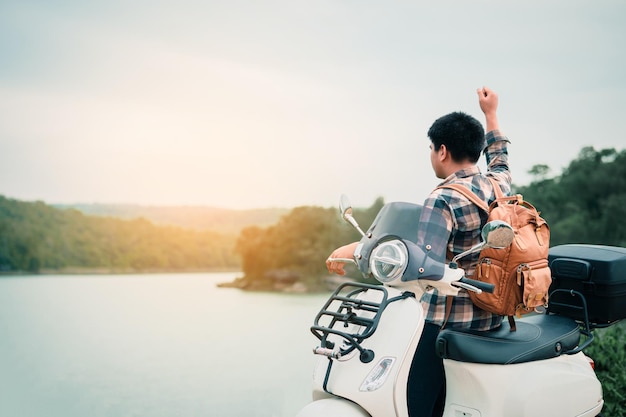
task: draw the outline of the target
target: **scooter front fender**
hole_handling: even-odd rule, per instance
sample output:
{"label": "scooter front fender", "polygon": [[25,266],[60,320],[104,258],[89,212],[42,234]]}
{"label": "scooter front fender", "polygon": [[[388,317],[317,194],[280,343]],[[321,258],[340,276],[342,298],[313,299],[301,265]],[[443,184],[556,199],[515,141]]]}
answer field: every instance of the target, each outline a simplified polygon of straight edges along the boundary
{"label": "scooter front fender", "polygon": [[358,405],[345,399],[339,398],[325,398],[310,403],[300,410],[296,417],[372,417],[365,410]]}

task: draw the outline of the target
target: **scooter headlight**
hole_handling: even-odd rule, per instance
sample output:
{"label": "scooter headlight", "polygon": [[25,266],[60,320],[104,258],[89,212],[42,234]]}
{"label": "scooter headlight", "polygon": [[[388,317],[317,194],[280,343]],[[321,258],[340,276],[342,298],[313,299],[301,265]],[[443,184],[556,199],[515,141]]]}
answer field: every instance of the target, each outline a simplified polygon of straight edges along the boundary
{"label": "scooter headlight", "polygon": [[370,269],[375,278],[382,283],[388,283],[401,277],[406,269],[408,257],[408,252],[406,246],[402,241],[396,239],[381,243],[373,250],[370,256]]}

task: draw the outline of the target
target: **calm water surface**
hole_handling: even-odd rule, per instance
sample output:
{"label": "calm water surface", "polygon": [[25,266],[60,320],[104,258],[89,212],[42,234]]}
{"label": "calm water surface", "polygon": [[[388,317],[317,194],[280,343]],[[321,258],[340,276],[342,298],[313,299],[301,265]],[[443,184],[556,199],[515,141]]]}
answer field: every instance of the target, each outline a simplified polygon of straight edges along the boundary
{"label": "calm water surface", "polygon": [[92,276],[0,277],[0,417],[96,417],[233,416],[291,417],[310,399],[310,380],[315,358],[310,352],[316,341],[309,331],[314,316],[325,300],[326,295],[287,295],[267,293],[249,293],[234,289],[217,288],[215,283],[233,280],[237,274],[171,274]]}

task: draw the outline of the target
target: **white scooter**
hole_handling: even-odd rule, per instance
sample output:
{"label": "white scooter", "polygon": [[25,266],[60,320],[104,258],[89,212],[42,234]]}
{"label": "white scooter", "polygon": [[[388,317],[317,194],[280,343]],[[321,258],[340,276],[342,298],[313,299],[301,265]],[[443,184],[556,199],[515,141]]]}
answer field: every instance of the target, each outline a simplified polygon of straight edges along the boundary
{"label": "white scooter", "polygon": [[[419,300],[427,286],[436,287],[440,294],[456,295],[461,288],[471,291],[493,290],[476,281],[465,278],[464,273],[455,263],[459,257],[478,252],[485,246],[506,247],[513,241],[513,230],[504,222],[489,222],[483,230],[483,243],[460,255],[448,265],[433,263],[415,241],[421,206],[407,203],[389,203],[383,207],[371,227],[364,234],[354,219],[347,199],[342,196],[341,210],[343,217],[360,231],[362,238],[353,258],[338,261],[354,262],[365,275],[375,277],[382,285],[348,282],[340,285],[316,316],[311,331],[320,340],[313,353],[321,356],[313,373],[313,401],[300,410],[296,417],[411,417],[406,394],[410,388],[409,371],[425,322],[425,314]],[[592,325],[558,314],[532,314],[516,321],[518,330],[512,333],[507,324],[488,332],[445,329],[437,337],[437,352],[443,358],[446,380],[445,417],[527,417],[544,416],[583,417],[599,415],[603,406],[602,388],[593,370],[592,361],[582,351],[593,340]],[[584,308],[584,295],[568,289],[567,297],[580,298]],[[410,279],[426,271],[436,271],[427,279]]]}

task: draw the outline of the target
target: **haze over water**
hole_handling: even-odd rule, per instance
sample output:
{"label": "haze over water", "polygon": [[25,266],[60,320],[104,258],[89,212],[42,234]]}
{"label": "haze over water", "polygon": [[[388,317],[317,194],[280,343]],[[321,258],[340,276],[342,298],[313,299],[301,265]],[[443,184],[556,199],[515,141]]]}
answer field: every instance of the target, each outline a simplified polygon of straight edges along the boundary
{"label": "haze over water", "polygon": [[325,299],[326,295],[286,295],[267,293],[248,293],[233,289],[219,289],[214,284],[234,279],[236,273],[220,274],[156,274],[138,275],[7,277],[0,279],[0,416],[25,417],[102,417],[231,416],[282,417],[293,416],[310,398],[311,375],[315,359],[311,352],[316,340],[308,330],[315,315]]}

